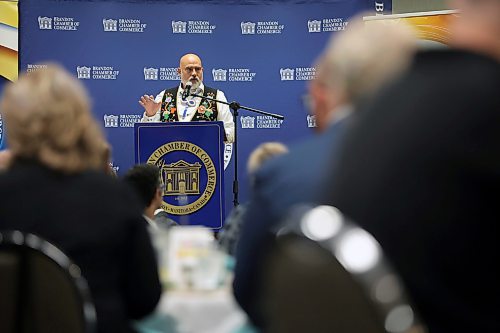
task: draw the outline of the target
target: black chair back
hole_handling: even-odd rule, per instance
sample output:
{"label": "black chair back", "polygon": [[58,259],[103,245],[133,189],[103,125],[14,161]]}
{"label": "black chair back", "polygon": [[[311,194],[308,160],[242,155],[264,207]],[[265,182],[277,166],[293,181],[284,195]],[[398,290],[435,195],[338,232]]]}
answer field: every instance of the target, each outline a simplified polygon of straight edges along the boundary
{"label": "black chair back", "polygon": [[420,333],[426,332],[409,300],[397,275],[390,267],[385,258],[379,245],[371,235],[343,217],[335,208],[327,206],[296,208],[277,233],[276,241],[265,265],[261,297],[266,326],[265,331],[273,333],[300,333],[304,332],[327,333]]}
{"label": "black chair back", "polygon": [[18,231],[0,232],[0,296],[0,332],[9,333],[55,333],[60,332],[87,333],[96,332],[96,315],[86,280],[82,277],[79,267],[73,263],[65,254],[53,245],[37,236],[30,234],[24,234]]}

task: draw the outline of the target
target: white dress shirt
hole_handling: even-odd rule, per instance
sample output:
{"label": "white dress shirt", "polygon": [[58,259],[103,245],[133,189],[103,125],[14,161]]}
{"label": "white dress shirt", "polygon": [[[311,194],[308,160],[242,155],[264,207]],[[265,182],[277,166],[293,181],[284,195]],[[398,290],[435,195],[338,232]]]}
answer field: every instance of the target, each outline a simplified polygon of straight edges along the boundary
{"label": "white dress shirt", "polygon": [[[182,100],[182,94],[184,90],[181,84],[180,85],[177,93],[176,102],[177,115],[180,122],[189,122],[194,116],[201,101],[201,97],[195,97],[191,96],[187,97],[185,101]],[[217,107],[218,113],[217,120],[223,122],[228,144],[234,141],[234,125],[233,118],[228,105],[220,103],[217,103]],[[161,112],[161,106],[154,116],[148,117],[144,111],[144,113],[141,122],[160,122]],[[216,99],[218,100],[228,102],[224,94],[221,90],[217,90]],[[202,82],[194,94],[203,95],[204,91],[204,86]],[[165,91],[164,89],[155,97],[155,102],[161,102]]]}

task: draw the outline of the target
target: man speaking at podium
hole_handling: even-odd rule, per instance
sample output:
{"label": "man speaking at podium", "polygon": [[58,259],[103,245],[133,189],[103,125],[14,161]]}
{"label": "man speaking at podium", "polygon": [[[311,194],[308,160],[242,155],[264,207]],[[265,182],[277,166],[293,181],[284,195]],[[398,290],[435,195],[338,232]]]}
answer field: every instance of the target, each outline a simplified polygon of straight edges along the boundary
{"label": "man speaking at podium", "polygon": [[173,122],[178,121],[182,122],[195,121],[223,121],[226,137],[225,142],[233,142],[234,136],[234,122],[228,105],[214,102],[205,98],[190,96],[190,94],[200,95],[226,102],[226,97],[222,91],[208,87],[203,84],[203,69],[200,57],[195,54],[186,54],[180,58],[180,62],[178,72],[181,78],[181,82],[179,86],[161,91],[154,99],[152,95],[143,95],[138,103],[146,109],[141,122]]}

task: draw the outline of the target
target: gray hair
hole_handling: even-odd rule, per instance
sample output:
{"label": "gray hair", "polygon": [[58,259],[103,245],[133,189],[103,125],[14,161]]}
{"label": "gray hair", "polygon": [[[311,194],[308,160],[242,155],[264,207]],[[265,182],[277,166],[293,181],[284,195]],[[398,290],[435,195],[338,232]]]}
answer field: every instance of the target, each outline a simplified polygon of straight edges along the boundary
{"label": "gray hair", "polygon": [[329,88],[342,92],[349,102],[354,103],[366,96],[372,95],[385,83],[407,68],[416,49],[416,37],[411,28],[400,22],[396,25],[383,22],[364,22],[360,16],[349,22],[345,31],[333,36],[324,52],[317,63],[317,80]]}

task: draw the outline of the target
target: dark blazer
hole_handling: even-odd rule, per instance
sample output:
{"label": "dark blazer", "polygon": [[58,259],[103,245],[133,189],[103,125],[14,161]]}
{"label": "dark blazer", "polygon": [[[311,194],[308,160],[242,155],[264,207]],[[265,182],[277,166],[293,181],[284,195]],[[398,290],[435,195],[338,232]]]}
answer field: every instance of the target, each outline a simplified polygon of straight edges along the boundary
{"label": "dark blazer", "polygon": [[262,264],[265,259],[270,247],[275,229],[291,206],[300,203],[315,202],[319,194],[318,190],[325,177],[324,164],[328,162],[335,153],[336,147],[348,120],[346,118],[334,124],[324,132],[290,149],[289,153],[280,156],[263,165],[256,174],[254,187],[252,196],[245,214],[236,253],[236,261],[235,276],[233,286],[236,299],[255,325],[263,327],[264,323],[258,302],[258,292],[260,288],[260,279]]}
{"label": "dark blazer", "polygon": [[431,333],[450,332],[500,332],[500,274],[497,266],[500,260],[500,66],[497,61],[467,52],[447,50],[420,53],[409,73],[384,92],[372,105],[358,114],[345,138],[335,173],[325,184],[325,199],[337,207],[376,237],[403,278]]}
{"label": "dark blazer", "polygon": [[127,188],[104,174],[89,172],[77,175],[65,175],[48,169],[36,163],[23,161],[14,164],[8,172],[0,174],[0,229],[6,230],[13,229],[36,234],[50,241],[68,255],[81,268],[83,276],[87,279],[96,308],[99,332],[124,332],[131,331],[127,322],[131,319],[140,318],[154,310],[161,294],[161,288],[158,277],[156,260],[141,212],[141,208]]}

